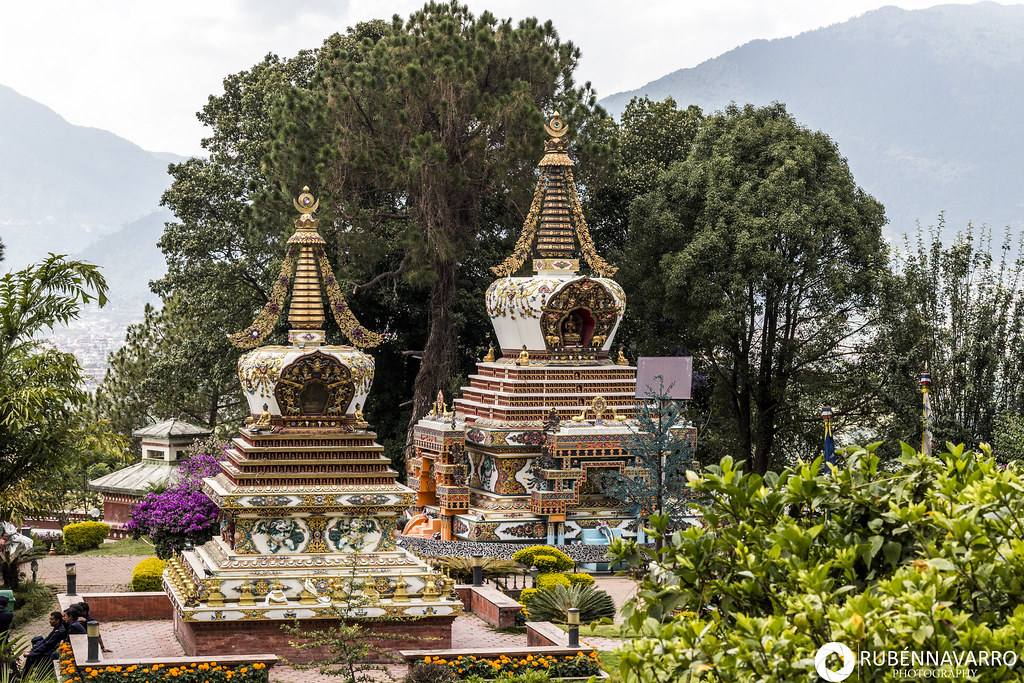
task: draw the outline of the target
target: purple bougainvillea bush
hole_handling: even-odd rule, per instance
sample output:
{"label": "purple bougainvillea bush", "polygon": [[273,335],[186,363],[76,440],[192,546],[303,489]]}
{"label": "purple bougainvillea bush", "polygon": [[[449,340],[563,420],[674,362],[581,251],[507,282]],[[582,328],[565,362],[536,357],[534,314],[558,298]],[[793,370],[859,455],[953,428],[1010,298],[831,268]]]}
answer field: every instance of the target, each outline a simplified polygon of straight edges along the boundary
{"label": "purple bougainvillea bush", "polygon": [[149,494],[133,507],[131,520],[124,528],[137,538],[145,534],[151,536],[158,558],[167,559],[176,551],[184,549],[188,544],[199,545],[211,539],[218,530],[218,508],[201,490],[202,478],[216,475],[221,470],[217,459],[207,454],[197,454],[181,465],[178,480],[163,492]]}

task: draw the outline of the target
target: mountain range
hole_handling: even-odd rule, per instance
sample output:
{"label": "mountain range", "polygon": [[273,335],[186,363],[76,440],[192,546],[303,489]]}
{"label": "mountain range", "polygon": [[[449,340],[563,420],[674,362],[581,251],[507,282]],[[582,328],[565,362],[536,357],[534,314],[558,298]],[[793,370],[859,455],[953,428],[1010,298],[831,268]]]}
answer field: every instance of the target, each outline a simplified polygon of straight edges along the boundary
{"label": "mountain range", "polygon": [[148,279],[163,274],[163,257],[155,244],[170,213],[159,208],[160,195],[169,186],[168,163],[184,158],[173,154],[151,153],[108,131],[72,125],[47,107],[0,84],[0,206],[0,236],[5,246],[5,259],[0,270],[17,269],[42,258],[49,252],[73,255],[103,266],[112,290],[111,312],[140,317],[142,302],[153,299],[147,288]]}
{"label": "mountain range", "polygon": [[[930,225],[944,211],[949,232],[970,222],[1019,228],[1024,218],[1024,185],[1016,176],[1024,151],[1024,27],[1024,7],[983,2],[975,5],[944,5],[912,12],[888,6],[837,24],[782,39],[753,41],[693,67],[674,71],[633,91],[613,94],[601,103],[617,116],[634,96],[673,97],[680,107],[695,103],[708,112],[724,108],[729,102],[763,104],[779,100],[802,125],[828,133],[848,159],[857,182],[886,206],[891,238],[913,231],[916,219]],[[102,265],[112,286],[112,303],[104,314],[123,321],[140,319],[143,303],[154,300],[147,283],[164,272],[163,257],[155,244],[170,213],[159,208],[159,197],[170,181],[166,166],[183,157],[147,151],[109,132],[72,125],[48,108],[0,84],[0,235],[7,249],[0,271],[24,266],[51,251],[70,254]]]}
{"label": "mountain range", "polygon": [[998,231],[1005,226],[1020,227],[1024,218],[1024,184],[1016,177],[1024,152],[1024,7],[984,2],[971,5],[945,5],[910,11],[888,6],[850,20],[787,38],[752,41],[694,67],[676,70],[635,90],[611,95],[600,102],[618,116],[634,95],[659,100],[672,96],[681,108],[695,103],[706,112],[721,110],[731,102],[760,105],[781,101],[800,124],[827,133],[847,158],[856,182],[886,206],[890,238],[914,231],[915,220],[932,225],[944,210],[948,231],[983,222]]}

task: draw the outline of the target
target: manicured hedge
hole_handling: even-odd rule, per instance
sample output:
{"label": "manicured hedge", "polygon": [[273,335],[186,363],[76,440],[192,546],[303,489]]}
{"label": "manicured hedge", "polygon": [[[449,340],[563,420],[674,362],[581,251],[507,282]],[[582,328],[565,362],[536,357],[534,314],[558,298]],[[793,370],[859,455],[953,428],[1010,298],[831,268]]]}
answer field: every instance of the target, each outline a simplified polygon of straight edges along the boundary
{"label": "manicured hedge", "polygon": [[63,529],[63,535],[66,552],[74,553],[99,547],[109,534],[110,528],[109,524],[91,521],[66,525]]}
{"label": "manicured hedge", "polygon": [[166,561],[153,557],[144,560],[137,564],[133,571],[131,586],[133,592],[148,592],[161,590],[162,586],[161,576],[167,564]]}

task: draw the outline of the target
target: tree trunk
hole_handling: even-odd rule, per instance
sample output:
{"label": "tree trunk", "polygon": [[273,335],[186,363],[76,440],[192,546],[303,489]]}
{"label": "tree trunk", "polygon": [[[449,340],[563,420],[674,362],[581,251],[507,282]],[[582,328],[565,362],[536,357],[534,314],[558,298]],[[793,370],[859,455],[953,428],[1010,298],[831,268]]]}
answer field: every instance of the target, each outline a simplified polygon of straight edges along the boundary
{"label": "tree trunk", "polygon": [[437,279],[434,284],[430,300],[428,335],[419,371],[414,382],[412,415],[407,429],[406,458],[414,456],[413,445],[414,427],[435,399],[437,391],[450,376],[456,364],[455,344],[456,340],[455,320],[452,314],[452,299],[456,291],[457,261],[436,262]]}

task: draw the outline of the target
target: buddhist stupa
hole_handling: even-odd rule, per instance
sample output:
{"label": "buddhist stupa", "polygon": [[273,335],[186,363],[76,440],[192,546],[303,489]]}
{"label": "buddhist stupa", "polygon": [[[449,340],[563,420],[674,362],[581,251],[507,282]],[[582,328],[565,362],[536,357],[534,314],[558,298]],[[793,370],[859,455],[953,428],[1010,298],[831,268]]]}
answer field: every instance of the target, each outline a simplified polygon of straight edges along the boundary
{"label": "buddhist stupa", "polygon": [[[546,126],[547,139],[532,203],[513,254],[492,270],[498,277],[486,291],[486,306],[500,350],[490,349],[451,410],[445,407],[443,396],[415,429],[415,457],[409,459],[409,484],[418,491],[417,502],[424,512],[405,526],[404,533],[413,536],[438,536],[446,540],[564,543],[600,533],[607,537],[636,535],[636,515],[602,492],[602,475],[615,470],[629,476],[647,476],[636,468],[626,446],[638,431],[634,420],[636,370],[619,349],[613,358],[614,338],[627,304],[622,288],[612,278],[617,269],[600,257],[589,233],[574,180],[566,139],[567,127],[556,113]],[[530,259],[533,275],[516,275]],[[590,273],[581,274],[581,257]]]}
{"label": "buddhist stupa", "polygon": [[[310,651],[292,650],[280,626],[298,619],[304,627],[319,629],[340,610],[370,622],[387,619],[367,628],[435,637],[443,648],[450,640],[451,621],[462,611],[450,581],[395,544],[403,512],[415,502],[416,492],[396,481],[398,476],[363,416],[374,375],[374,359],[363,350],[381,343],[380,336],[363,327],[348,308],[328,261],[315,216],[318,203],[305,187],[295,204],[300,214],[269,302],[249,328],[230,337],[235,346],[250,349],[238,362],[238,374],[251,414],[227,451],[220,475],[204,480],[204,492],[220,507],[221,536],[172,558],[165,575],[165,586],[175,610],[175,629],[188,655],[213,655],[226,652],[273,652],[294,658]],[[259,346],[272,330],[290,298],[288,346]],[[325,344],[325,303],[351,346]]]}

